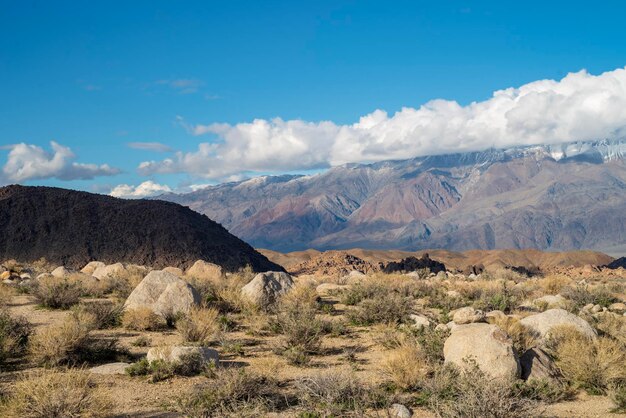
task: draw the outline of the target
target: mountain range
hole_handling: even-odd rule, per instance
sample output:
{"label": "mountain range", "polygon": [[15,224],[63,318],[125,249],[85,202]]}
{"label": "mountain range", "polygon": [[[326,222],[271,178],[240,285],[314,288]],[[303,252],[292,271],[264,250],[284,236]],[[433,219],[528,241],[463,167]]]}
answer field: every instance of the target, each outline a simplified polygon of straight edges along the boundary
{"label": "mountain range", "polygon": [[255,247],[285,252],[313,248],[321,250],[355,248],[418,250],[429,248],[441,248],[459,251],[471,249],[530,248],[545,250],[593,249],[618,254],[626,250],[626,140],[603,140],[555,145],[544,145],[430,156],[369,164],[350,164],[331,168],[320,174],[265,176],[207,187],[187,194],[166,194],[158,198],[179,203],[206,215]]}

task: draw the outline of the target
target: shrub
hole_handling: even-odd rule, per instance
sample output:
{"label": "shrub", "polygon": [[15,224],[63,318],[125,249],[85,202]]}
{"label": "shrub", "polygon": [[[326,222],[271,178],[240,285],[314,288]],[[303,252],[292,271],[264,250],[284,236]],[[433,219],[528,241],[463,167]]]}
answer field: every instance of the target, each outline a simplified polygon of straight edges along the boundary
{"label": "shrub", "polygon": [[615,407],[611,412],[620,413],[626,413],[626,383],[622,383],[613,387],[609,391],[609,396],[612,402],[614,403]]}
{"label": "shrub", "polygon": [[0,307],[4,307],[5,306],[9,303],[15,292],[13,288],[4,284],[0,283]]}
{"label": "shrub", "polygon": [[520,356],[528,349],[536,345],[537,338],[533,332],[521,324],[520,320],[512,317],[504,316],[496,316],[494,319],[493,324],[497,326],[510,336],[513,342],[513,346],[518,356]]}
{"label": "shrub", "polygon": [[418,345],[409,343],[405,343],[387,354],[383,364],[383,371],[387,377],[391,380],[395,387],[405,391],[415,390],[421,387],[428,374],[431,370],[425,355]]}
{"label": "shrub", "polygon": [[324,416],[346,416],[348,412],[354,412],[362,414],[372,403],[370,393],[371,388],[366,387],[363,383],[358,380],[354,374],[344,370],[334,371],[328,370],[311,375],[298,378],[295,383],[298,393],[298,397],[305,408],[323,412]]}
{"label": "shrub", "polygon": [[150,346],[151,342],[152,341],[148,338],[144,336],[141,336],[131,342],[131,345],[135,347],[146,347]]}
{"label": "shrub", "polygon": [[607,337],[602,337],[592,340],[577,331],[572,327],[562,326],[552,332],[550,347],[556,359],[556,363],[565,378],[574,385],[584,388],[591,393],[605,393],[608,388],[616,384],[626,381],[626,347],[618,341]]}
{"label": "shrub", "polygon": [[584,306],[588,304],[599,305],[607,308],[609,305],[617,300],[605,286],[599,286],[592,288],[585,284],[579,284],[574,287],[568,287],[564,288],[561,294],[572,303],[571,310],[576,313]]}
{"label": "shrub", "polygon": [[512,381],[489,378],[476,367],[463,372],[459,372],[446,366],[439,370],[428,383],[427,391],[429,396],[428,404],[439,416],[452,418],[471,417],[516,418],[534,417],[538,415],[538,402],[521,396],[521,392]]}
{"label": "shrub", "polygon": [[592,317],[591,316],[591,321],[600,334],[609,336],[619,341],[626,346],[626,317],[617,315],[612,313],[603,313]]}
{"label": "shrub", "polygon": [[240,369],[221,369],[215,378],[196,388],[192,394],[178,400],[177,405],[178,411],[189,417],[205,417],[218,416],[249,417],[260,416],[279,407],[281,399],[277,389],[277,385],[275,381],[266,377]]}
{"label": "shrub", "polygon": [[503,280],[498,287],[491,287],[484,289],[479,299],[473,303],[475,308],[487,311],[499,310],[506,313],[509,312],[517,306],[518,298],[513,292],[511,288]]}
{"label": "shrub", "polygon": [[63,364],[79,364],[85,362],[96,362],[116,358],[121,351],[117,348],[117,339],[95,339],[90,334],[95,322],[93,316],[78,312],[71,315],[63,322],[57,325],[48,326],[37,333],[32,337],[29,346],[29,350],[34,361],[38,364],[45,366],[57,366]]}
{"label": "shrub", "polygon": [[374,296],[361,301],[356,308],[347,312],[348,319],[356,325],[360,325],[365,326],[380,323],[402,323],[407,322],[412,310],[413,303],[412,299],[396,293],[389,293]]}
{"label": "shrub", "polygon": [[515,389],[519,390],[520,396],[533,400],[548,403],[555,403],[574,399],[577,392],[567,385],[561,382],[542,379],[532,379],[528,381],[524,381],[520,380],[515,382]]}
{"label": "shrub", "polygon": [[152,331],[162,329],[167,325],[165,320],[160,316],[153,312],[152,309],[145,307],[140,307],[138,308],[125,310],[122,316],[122,325],[125,329],[140,331]]}
{"label": "shrub", "polygon": [[83,292],[80,282],[76,281],[71,281],[66,278],[58,278],[50,276],[39,280],[36,285],[34,295],[38,299],[40,304],[45,307],[55,309],[68,309],[78,303]]}
{"label": "shrub", "polygon": [[282,335],[278,351],[286,357],[291,363],[300,365],[308,362],[308,355],[319,352],[325,324],[317,316],[317,295],[314,289],[306,287],[298,287],[282,298],[277,307],[278,311],[273,328]]}
{"label": "shrub", "polygon": [[220,328],[220,324],[218,320],[219,312],[215,309],[194,308],[186,315],[175,323],[177,328],[185,342],[195,342],[205,344],[219,337]]}
{"label": "shrub", "polygon": [[23,379],[16,383],[12,392],[0,410],[3,416],[30,418],[71,417],[103,417],[108,415],[112,405],[110,401],[98,388],[91,379],[88,372],[81,370],[71,370],[65,371],[47,370],[30,373]]}
{"label": "shrub", "polygon": [[24,317],[12,317],[8,311],[4,309],[0,309],[0,365],[9,358],[13,358],[21,356],[26,350],[28,339],[32,331],[32,326]]}
{"label": "shrub", "polygon": [[121,324],[121,320],[123,309],[123,304],[114,302],[107,300],[103,301],[92,301],[80,303],[77,308],[77,310],[93,316],[95,323],[94,325],[96,329],[105,329],[117,327]]}
{"label": "shrub", "polygon": [[558,294],[569,285],[573,281],[565,275],[549,275],[537,281],[538,285],[539,285],[545,294],[554,295]]}

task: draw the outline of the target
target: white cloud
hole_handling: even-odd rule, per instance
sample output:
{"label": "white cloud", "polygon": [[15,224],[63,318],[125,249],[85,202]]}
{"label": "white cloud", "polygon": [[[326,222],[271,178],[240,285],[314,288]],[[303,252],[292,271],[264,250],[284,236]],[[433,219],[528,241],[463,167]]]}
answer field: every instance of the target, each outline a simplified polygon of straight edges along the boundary
{"label": "white cloud", "polygon": [[583,71],[569,74],[560,81],[541,80],[518,87],[495,91],[490,99],[463,106],[454,101],[436,99],[416,108],[405,107],[391,116],[382,110],[376,110],[350,125],[339,125],[330,121],[310,122],[300,120],[256,119],[249,123],[196,125],[188,128],[195,135],[212,134],[218,136],[218,141],[201,143],[195,152],[177,152],[173,157],[158,161],[145,161],[138,166],[141,174],[185,172],[205,178],[223,178],[243,172],[267,172],[318,168],[352,162],[370,162],[391,159],[404,159],[419,156],[536,144],[554,144],[572,141],[623,137],[626,133],[626,69],[621,68],[595,76]]}
{"label": "white cloud", "polygon": [[141,198],[154,196],[172,191],[170,187],[166,185],[162,185],[150,180],[141,183],[138,186],[134,186],[126,184],[121,184],[112,189],[110,193],[111,196],[123,198]]}
{"label": "white cloud", "polygon": [[196,93],[204,86],[204,82],[200,80],[196,79],[168,79],[156,81],[156,84],[160,85],[164,85],[168,86],[180,94],[191,94]]}
{"label": "white cloud", "polygon": [[134,149],[150,151],[159,152],[171,152],[174,150],[170,146],[157,142],[130,142],[126,144],[130,148]]}
{"label": "white cloud", "polygon": [[62,180],[92,179],[98,176],[110,176],[120,173],[119,169],[111,167],[106,164],[100,165],[79,163],[75,162],[76,156],[70,149],[51,140],[52,153],[39,146],[21,143],[4,147],[10,149],[6,163],[2,169],[2,182],[23,182],[28,180],[54,178]]}

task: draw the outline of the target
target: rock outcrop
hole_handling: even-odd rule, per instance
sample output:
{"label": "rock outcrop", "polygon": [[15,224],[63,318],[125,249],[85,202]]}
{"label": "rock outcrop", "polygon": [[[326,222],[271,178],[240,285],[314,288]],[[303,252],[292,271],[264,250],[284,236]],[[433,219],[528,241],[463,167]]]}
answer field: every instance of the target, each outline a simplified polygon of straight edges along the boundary
{"label": "rock outcrop", "polygon": [[544,341],[549,337],[550,331],[559,326],[571,326],[584,335],[590,338],[596,338],[596,333],[592,327],[583,319],[562,309],[548,309],[550,310],[523,318],[520,322],[521,324],[537,334],[539,340]]}
{"label": "rock outcrop", "polygon": [[283,272],[267,272],[260,273],[250,282],[241,289],[242,296],[248,301],[262,308],[267,308],[276,303],[281,295],[285,294],[293,287],[294,283],[290,275]]}

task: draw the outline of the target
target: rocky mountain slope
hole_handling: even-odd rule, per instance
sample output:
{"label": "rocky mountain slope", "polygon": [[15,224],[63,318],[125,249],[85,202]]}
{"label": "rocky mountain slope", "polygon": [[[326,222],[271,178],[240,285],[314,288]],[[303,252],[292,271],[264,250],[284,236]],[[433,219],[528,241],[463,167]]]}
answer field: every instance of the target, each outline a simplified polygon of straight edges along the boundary
{"label": "rocky mountain slope", "polygon": [[254,246],[285,252],[310,248],[324,249],[366,248],[415,250],[429,248],[444,248],[458,251],[470,249],[529,248],[548,250],[594,249],[601,250],[626,249],[626,140],[573,143],[556,146],[539,146],[435,156],[370,164],[352,164],[333,168],[323,173],[310,176],[268,176],[210,187],[182,195],[168,194],[160,198],[183,204],[216,220]]}
{"label": "rocky mountain slope", "polygon": [[55,188],[41,187],[7,186],[0,189],[0,259],[15,259],[28,262],[44,257],[49,261],[76,268],[81,267],[91,260],[99,260],[107,263],[126,262],[157,267],[173,266],[186,267],[200,259],[218,264],[229,270],[235,270],[249,264],[256,270],[261,271],[281,269],[247,244],[231,234],[219,224],[200,214],[180,205],[168,202],[143,200],[124,200],[106,196]]}

